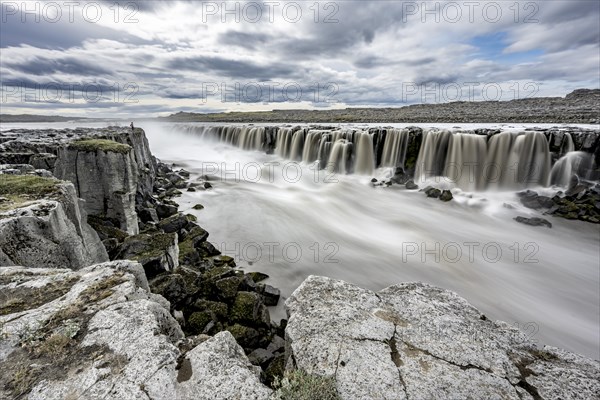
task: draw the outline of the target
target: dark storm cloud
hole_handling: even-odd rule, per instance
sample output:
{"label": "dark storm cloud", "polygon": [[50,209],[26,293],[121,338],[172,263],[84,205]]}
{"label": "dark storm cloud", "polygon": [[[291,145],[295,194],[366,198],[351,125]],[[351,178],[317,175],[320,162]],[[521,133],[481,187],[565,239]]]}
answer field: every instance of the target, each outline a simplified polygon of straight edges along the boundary
{"label": "dark storm cloud", "polygon": [[57,73],[82,76],[89,76],[110,75],[111,71],[96,64],[96,65],[88,61],[78,59],[72,56],[53,59],[42,57],[34,57],[24,62],[18,63],[6,62],[4,66],[23,73],[39,76]]}
{"label": "dark storm cloud", "polygon": [[176,70],[207,71],[225,77],[237,79],[254,79],[262,81],[274,78],[292,78],[297,75],[297,68],[279,63],[275,63],[267,65],[261,65],[248,61],[233,60],[221,57],[212,57],[198,56],[196,57],[180,57],[170,60],[168,63],[169,68]]}
{"label": "dark storm cloud", "polygon": [[460,78],[458,75],[451,75],[444,74],[436,76],[426,76],[418,77],[414,79],[414,83],[418,86],[427,85],[444,85],[458,82]]}
{"label": "dark storm cloud", "polygon": [[427,57],[411,59],[399,60],[394,60],[380,57],[376,56],[365,56],[367,57],[362,57],[354,61],[353,65],[358,68],[365,69],[370,69],[385,66],[398,65],[419,66],[423,66],[435,62],[437,58],[431,57]]}
{"label": "dark storm cloud", "polygon": [[56,89],[66,91],[79,91],[87,89],[90,90],[97,90],[103,92],[108,92],[115,89],[114,82],[105,80],[101,81],[60,81],[45,79],[36,80],[29,77],[10,77],[1,79],[1,84],[3,89],[9,87],[15,87],[25,89],[43,89],[52,90]]}
{"label": "dark storm cloud", "polygon": [[134,44],[151,44],[152,42],[124,32],[94,23],[84,21],[79,17],[70,22],[68,11],[64,11],[62,17],[55,22],[50,22],[42,17],[37,20],[33,14],[23,14],[20,9],[14,14],[7,12],[7,8],[3,6],[1,10],[0,39],[0,48],[24,45],[48,49],[66,49],[76,46],[80,46],[85,40],[96,39],[105,39]]}
{"label": "dark storm cloud", "polygon": [[231,45],[246,48],[256,49],[257,45],[261,45],[266,43],[274,39],[271,35],[262,33],[257,33],[234,31],[228,31],[219,35],[219,43],[226,46]]}

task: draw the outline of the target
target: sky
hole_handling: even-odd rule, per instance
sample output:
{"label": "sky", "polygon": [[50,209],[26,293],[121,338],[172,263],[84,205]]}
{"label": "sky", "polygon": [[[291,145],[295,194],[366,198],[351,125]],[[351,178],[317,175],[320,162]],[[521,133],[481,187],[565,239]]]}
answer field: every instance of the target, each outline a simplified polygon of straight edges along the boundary
{"label": "sky", "polygon": [[260,111],[278,109],[323,109],[357,107],[397,107],[411,104],[456,101],[507,100],[539,96],[563,96],[578,88],[600,88],[600,1],[575,0],[553,1],[262,1],[95,1],[1,1],[0,55],[1,113],[96,117],[163,116],[178,112]]}

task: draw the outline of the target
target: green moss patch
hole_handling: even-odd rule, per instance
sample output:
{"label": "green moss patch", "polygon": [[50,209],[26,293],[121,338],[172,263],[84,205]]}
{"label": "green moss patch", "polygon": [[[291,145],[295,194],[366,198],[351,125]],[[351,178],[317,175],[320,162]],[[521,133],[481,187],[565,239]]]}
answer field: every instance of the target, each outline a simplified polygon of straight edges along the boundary
{"label": "green moss patch", "polygon": [[0,315],[6,315],[14,313],[21,312],[37,308],[62,296],[67,293],[78,280],[78,278],[74,277],[73,278],[52,282],[45,286],[41,287],[29,287],[25,286],[21,287],[3,289],[3,296],[0,297]]}
{"label": "green moss patch", "polygon": [[97,152],[95,151],[111,152],[123,154],[127,154],[132,148],[128,145],[119,143],[115,141],[106,139],[85,139],[81,140],[77,140],[69,144],[68,148],[80,151],[87,152]]}
{"label": "green moss patch", "polygon": [[326,377],[309,374],[301,370],[289,372],[285,372],[283,380],[275,380],[274,387],[277,389],[274,395],[274,399],[283,400],[310,400],[314,399],[329,400],[337,400],[340,398],[337,392],[335,381],[332,377]]}
{"label": "green moss patch", "polygon": [[[93,304],[111,295],[114,291],[115,286],[126,281],[122,272],[118,272],[101,280],[82,291],[75,302],[59,310],[42,326],[38,329],[33,329],[27,326],[17,333],[20,344],[4,361],[0,362],[0,386],[9,392],[12,398],[24,398],[29,391],[39,383],[45,380],[58,381],[97,360],[102,359],[106,366],[110,366],[112,374],[118,374],[127,361],[124,357],[113,353],[108,346],[100,346],[96,345],[81,347],[81,343],[86,334],[89,321],[95,313],[89,311]],[[70,393],[64,398],[75,398]]]}
{"label": "green moss patch", "polygon": [[31,175],[8,175],[0,174],[0,197],[4,197],[0,204],[0,211],[4,211],[16,208],[26,202],[51,197],[59,192],[58,185],[62,182],[53,178],[48,178]]}

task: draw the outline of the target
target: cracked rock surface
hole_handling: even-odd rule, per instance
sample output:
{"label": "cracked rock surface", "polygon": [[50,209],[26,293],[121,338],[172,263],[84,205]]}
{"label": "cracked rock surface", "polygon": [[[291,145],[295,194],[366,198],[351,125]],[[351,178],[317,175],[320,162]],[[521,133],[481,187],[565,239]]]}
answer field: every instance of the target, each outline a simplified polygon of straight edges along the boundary
{"label": "cracked rock surface", "polygon": [[341,399],[590,399],[600,397],[600,368],[598,362],[552,347],[537,348],[524,333],[501,321],[491,321],[466,301],[453,292],[421,283],[405,283],[389,287],[377,293],[338,280],[310,275],[285,303],[289,319],[286,331],[287,369],[298,368],[314,374],[334,377]]}
{"label": "cracked rock surface", "polygon": [[169,312],[170,303],[161,296],[149,292],[148,283],[142,266],[136,262],[123,260],[98,264],[76,271],[52,268],[0,267],[0,399],[20,398],[33,400],[96,399],[132,400],[145,399],[255,399],[268,398],[272,391],[260,382],[260,370],[251,365],[243,351],[229,332],[223,332],[193,347],[186,353],[187,342],[179,325]]}

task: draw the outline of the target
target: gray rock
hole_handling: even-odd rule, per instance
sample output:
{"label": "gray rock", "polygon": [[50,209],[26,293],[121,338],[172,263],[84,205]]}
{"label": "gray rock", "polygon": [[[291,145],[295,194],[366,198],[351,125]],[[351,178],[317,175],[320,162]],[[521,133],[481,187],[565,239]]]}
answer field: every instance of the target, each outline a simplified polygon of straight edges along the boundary
{"label": "gray rock", "polygon": [[453,195],[452,195],[451,191],[447,190],[443,190],[439,198],[442,201],[447,202],[453,199]]}
{"label": "gray rock", "polygon": [[280,295],[280,290],[270,285],[258,284],[257,291],[262,295],[263,299],[265,305],[270,306],[276,306],[279,301]]}
{"label": "gray rock", "polygon": [[117,259],[128,259],[140,262],[144,268],[148,277],[153,277],[161,273],[171,271],[179,266],[179,253],[178,242],[176,233],[158,233],[156,234],[143,234],[127,237],[120,246],[116,256]]}
{"label": "gray rock", "polygon": [[[600,368],[598,363],[570,353],[547,348],[540,350],[521,332],[505,323],[490,321],[463,299],[451,292],[421,283],[407,283],[393,286],[376,293],[330,278],[309,276],[285,303],[289,319],[286,329],[286,343],[287,368],[299,368],[309,373],[334,377],[341,399],[430,399],[447,398],[506,399],[539,398],[537,394],[545,393],[541,398],[597,398],[600,393]],[[578,377],[568,381],[559,377]]]}
{"label": "gray rock", "polygon": [[138,215],[141,221],[146,223],[148,222],[152,222],[156,223],[159,222],[159,218],[155,209],[151,208],[144,208],[138,212]]}
{"label": "gray rock", "polygon": [[528,218],[520,216],[518,216],[513,219],[517,222],[532,226],[547,226],[548,228],[552,228],[552,224],[547,220],[542,218],[536,217]]}
{"label": "gray rock", "polygon": [[158,204],[156,208],[156,212],[157,212],[159,218],[162,219],[167,218],[177,213],[178,209],[177,206],[176,206],[169,204]]}
{"label": "gray rock", "polygon": [[54,170],[54,175],[60,179],[71,181],[75,186],[79,197],[85,200],[84,206],[88,214],[117,219],[120,223],[120,228],[130,234],[135,234],[139,232],[135,207],[135,198],[138,181],[138,170],[133,151],[130,147],[127,153],[111,151],[96,150],[96,151],[83,150],[77,146],[69,145],[60,148]]}
{"label": "gray rock", "polygon": [[415,190],[419,188],[420,187],[416,184],[415,184],[413,180],[408,180],[405,185],[406,189],[411,190]]}
{"label": "gray rock", "polygon": [[46,267],[78,269],[100,262],[108,261],[108,255],[96,232],[88,225],[86,214],[79,200],[71,183],[62,183],[57,186],[59,193],[50,200],[36,200],[18,205],[17,207],[0,213],[0,266],[11,265],[21,265],[34,268]]}
{"label": "gray rock", "polygon": [[260,368],[252,365],[229,331],[223,331],[209,339],[187,353],[177,376],[178,384],[174,398],[183,399],[226,399],[253,400],[268,399],[273,392],[260,382]]}
{"label": "gray rock", "polygon": [[[191,350],[184,355],[177,345],[188,346],[179,325],[169,313],[169,304],[162,297],[149,292],[143,269],[140,264],[128,261],[118,261],[91,266],[78,271],[63,269],[29,269],[21,267],[0,267],[0,293],[10,293],[12,307],[22,299],[21,309],[12,309],[5,313],[6,299],[1,297],[0,333],[3,339],[0,343],[0,363],[3,373],[0,377],[0,398],[14,398],[12,374],[8,372],[24,368],[28,371],[27,387],[17,389],[28,391],[27,398],[34,400],[61,400],[70,398],[127,400],[148,399],[217,399],[222,398],[251,399],[267,399],[272,391],[260,382],[260,369],[251,365],[244,353],[229,332],[223,332],[197,345],[201,340],[193,341]],[[43,344],[53,333],[47,329],[53,324],[72,327],[76,332],[66,337],[67,343],[59,355],[45,355]],[[69,330],[54,330],[66,336]]]}

